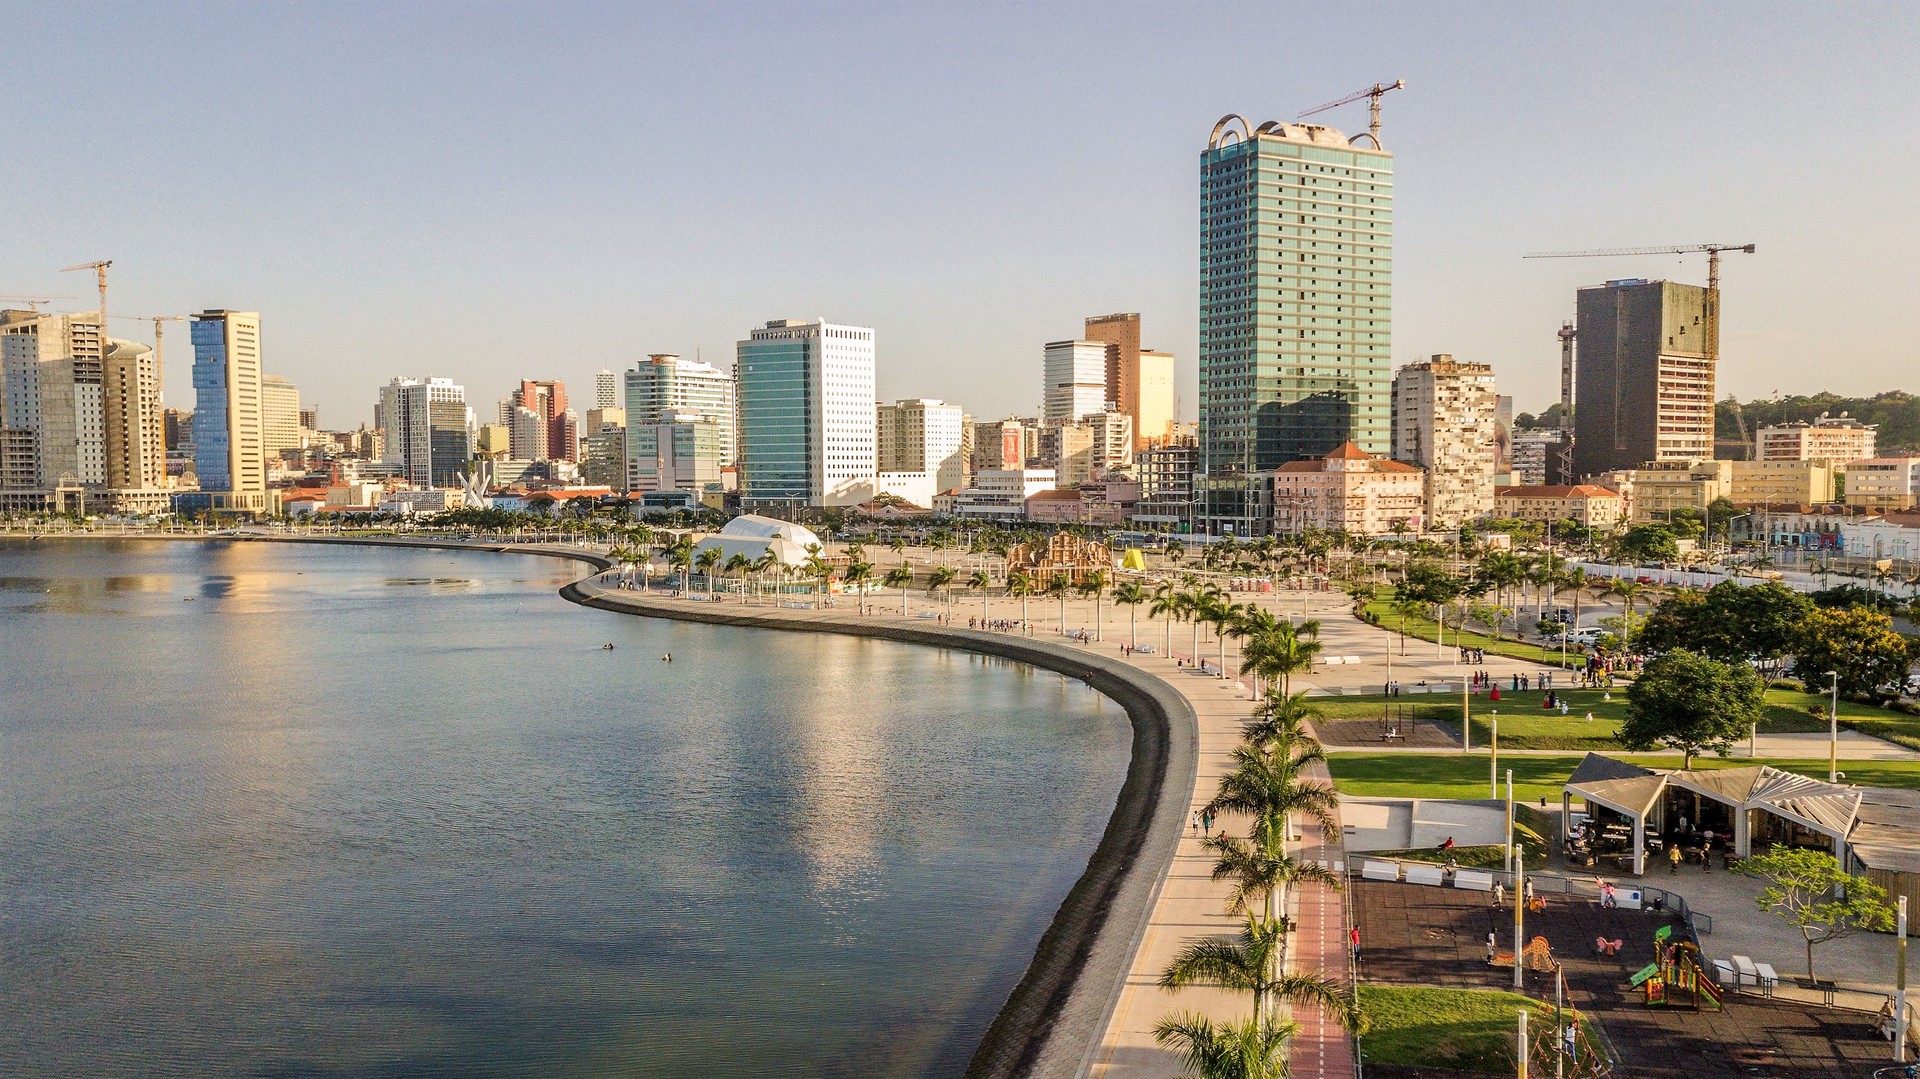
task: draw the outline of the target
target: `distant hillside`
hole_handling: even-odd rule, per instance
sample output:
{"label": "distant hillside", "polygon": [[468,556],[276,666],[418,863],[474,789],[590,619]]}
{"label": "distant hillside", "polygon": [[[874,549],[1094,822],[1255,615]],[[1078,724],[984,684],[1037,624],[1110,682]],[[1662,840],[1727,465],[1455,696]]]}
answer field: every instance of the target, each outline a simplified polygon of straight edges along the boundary
{"label": "distant hillside", "polygon": [[[1920,453],[1920,397],[1901,391],[1891,391],[1868,398],[1845,397],[1829,393],[1736,403],[1739,412],[1743,414],[1749,435],[1759,426],[1794,421],[1811,422],[1824,412],[1836,415],[1844,412],[1861,421],[1878,426],[1878,452],[1884,455]],[[1736,453],[1734,448],[1742,442],[1732,396],[1716,404],[1716,444],[1720,458],[1745,457],[1744,452]]]}

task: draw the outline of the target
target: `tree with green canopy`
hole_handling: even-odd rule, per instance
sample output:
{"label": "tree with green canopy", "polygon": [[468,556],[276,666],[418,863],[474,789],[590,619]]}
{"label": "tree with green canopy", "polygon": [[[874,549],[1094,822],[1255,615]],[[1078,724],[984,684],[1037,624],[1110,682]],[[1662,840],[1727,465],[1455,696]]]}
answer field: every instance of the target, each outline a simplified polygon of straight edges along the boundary
{"label": "tree with green canopy", "polygon": [[1899,692],[1907,678],[1912,657],[1908,641],[1893,629],[1888,616],[1862,608],[1836,609],[1820,608],[1809,612],[1798,628],[1794,653],[1795,673],[1811,691],[1829,685],[1831,677],[1837,673],[1840,692],[1851,695],[1870,697]]}
{"label": "tree with green canopy", "polygon": [[1763,716],[1765,686],[1749,666],[1727,664],[1684,650],[1676,650],[1649,661],[1628,691],[1626,714],[1614,738],[1625,748],[1639,752],[1664,747],[1682,751],[1684,768],[1690,768],[1693,757],[1708,749],[1725,757],[1734,742]]}
{"label": "tree with green canopy", "polygon": [[1766,886],[1755,901],[1759,910],[1773,914],[1802,933],[1805,943],[1808,981],[1815,981],[1814,946],[1865,930],[1886,932],[1894,928],[1894,911],[1886,901],[1887,891],[1869,878],[1848,874],[1830,852],[1774,845],[1763,855],[1748,858],[1736,865],[1736,871],[1762,880]]}

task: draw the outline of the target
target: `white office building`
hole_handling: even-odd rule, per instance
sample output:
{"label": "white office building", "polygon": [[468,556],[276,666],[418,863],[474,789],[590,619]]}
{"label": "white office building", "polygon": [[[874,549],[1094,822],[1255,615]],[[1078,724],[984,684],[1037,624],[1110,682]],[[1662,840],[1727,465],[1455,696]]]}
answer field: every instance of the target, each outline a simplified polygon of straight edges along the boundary
{"label": "white office building", "polygon": [[933,491],[948,492],[964,486],[967,471],[965,446],[966,420],[962,407],[931,399],[907,399],[888,405],[879,405],[876,411],[877,443],[877,467],[880,472],[929,474]]}
{"label": "white office building", "polygon": [[399,475],[416,487],[459,486],[473,454],[474,414],[465,402],[464,388],[445,378],[431,377],[425,380],[396,378],[381,389],[376,408],[376,424],[384,435],[384,461],[399,466]]}
{"label": "white office building", "polygon": [[875,342],[872,328],[818,321],[776,320],[752,331],[749,339],[738,342],[737,378],[741,488],[744,500],[821,506],[852,505],[871,497],[878,469],[875,394]]}
{"label": "white office building", "polygon": [[662,417],[678,414],[695,414],[708,417],[720,426],[722,461],[733,462],[737,451],[736,424],[736,390],[732,375],[700,360],[689,360],[673,354],[653,354],[624,375],[624,401],[620,403],[630,429],[634,426],[661,422]]}
{"label": "white office building", "polygon": [[1107,388],[1107,344],[1099,341],[1068,340],[1047,343],[1044,356],[1043,420],[1048,423],[1073,423],[1088,415],[1107,411],[1109,407]]}

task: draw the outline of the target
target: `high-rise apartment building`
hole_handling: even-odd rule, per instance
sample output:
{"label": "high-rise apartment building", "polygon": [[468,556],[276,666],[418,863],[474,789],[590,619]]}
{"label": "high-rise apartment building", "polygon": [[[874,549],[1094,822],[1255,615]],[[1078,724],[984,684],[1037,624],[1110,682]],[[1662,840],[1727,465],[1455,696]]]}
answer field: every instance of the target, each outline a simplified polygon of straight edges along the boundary
{"label": "high-rise apartment building", "polygon": [[263,377],[259,313],[211,309],[191,317],[190,333],[195,355],[192,374],[196,397],[193,425],[196,470],[205,509],[258,513],[266,508],[265,429],[262,387]]}
{"label": "high-rise apartment building", "polygon": [[513,459],[532,461],[544,461],[552,457],[549,441],[549,419],[538,412],[523,406],[515,406],[510,427],[510,445]]}
{"label": "high-rise apartment building", "polygon": [[1342,133],[1322,126],[1267,122],[1254,129],[1236,115],[1217,123],[1201,158],[1200,428],[1207,517],[1214,530],[1245,533],[1265,527],[1252,477],[1291,461],[1318,461],[1351,440],[1367,455],[1390,451],[1389,387],[1393,157],[1377,147],[1356,146]]}
{"label": "high-rise apartment building", "polygon": [[399,465],[401,477],[418,488],[459,486],[474,454],[474,415],[465,402],[464,388],[448,379],[431,376],[425,380],[398,377],[382,388],[376,410],[376,424],[382,435],[384,462]]}
{"label": "high-rise apartment building", "polygon": [[0,427],[14,432],[11,473],[16,480],[29,474],[34,478],[25,488],[48,493],[59,487],[104,487],[108,481],[105,367],[102,330],[97,313],[64,315],[12,310],[0,313],[0,383],[4,383],[5,411]]}
{"label": "high-rise apartment building", "polygon": [[1135,458],[1134,418],[1124,411],[1107,411],[1086,416],[1082,422],[1093,430],[1092,456],[1095,469],[1102,474],[1132,468]]}
{"label": "high-rise apartment building", "polygon": [[695,412],[668,412],[650,423],[629,424],[626,431],[627,489],[632,494],[672,491],[699,493],[722,482],[723,427],[715,417]]}
{"label": "high-rise apartment building", "polygon": [[696,414],[710,418],[720,426],[723,462],[733,462],[736,454],[736,386],[732,375],[700,360],[669,354],[653,354],[624,375],[624,405],[628,426],[659,422],[661,417],[672,414]]}
{"label": "high-rise apartment building", "polygon": [[1497,455],[1497,417],[1499,397],[1489,364],[1457,362],[1448,355],[1435,355],[1428,361],[1407,365],[1397,371],[1392,385],[1393,459],[1425,469],[1426,528],[1438,531],[1457,530],[1461,525],[1493,512]]}
{"label": "high-rise apartment building", "polygon": [[[539,452],[532,452],[531,438],[525,444],[516,443],[514,457],[529,460],[557,460],[575,462],[579,457],[579,417],[569,409],[564,382],[524,379],[509,398],[516,409],[523,409],[539,417],[544,426]],[[520,437],[521,421],[516,414],[512,422],[516,437]]]}
{"label": "high-rise apartment building", "polygon": [[607,486],[624,493],[630,490],[626,471],[627,451],[626,415],[623,407],[597,407],[588,411],[582,441],[582,477],[590,485]]}
{"label": "high-rise apartment building", "polygon": [[972,424],[973,431],[970,472],[993,470],[1016,470],[1025,468],[1029,456],[1027,432],[1019,419],[976,422]]}
{"label": "high-rise apartment building", "polygon": [[1103,343],[1106,348],[1106,399],[1133,419],[1135,447],[1141,449],[1166,441],[1174,419],[1174,368],[1171,354],[1141,348],[1141,321],[1138,313],[1118,313],[1085,319],[1085,338]]}
{"label": "high-rise apartment building", "polygon": [[620,390],[618,376],[610,370],[604,368],[595,374],[595,409],[606,409],[620,407]]}
{"label": "high-rise apartment building", "polygon": [[1811,423],[1793,422],[1762,427],[1756,433],[1757,459],[1761,461],[1820,461],[1832,466],[1842,466],[1853,461],[1871,459],[1876,455],[1877,428],[1843,413],[1836,417],[1823,413]]}
{"label": "high-rise apartment building", "polygon": [[[1091,340],[1067,340],[1047,343],[1044,351],[1042,420],[1047,423],[1073,423],[1090,414],[1106,411],[1111,400],[1107,391],[1108,346],[1103,342]],[[1137,349],[1137,322],[1134,335]]]}
{"label": "high-rise apartment building", "polygon": [[1631,279],[1579,290],[1577,297],[1577,345],[1574,471],[1580,478],[1657,463],[1686,463],[1713,458],[1715,370],[1709,349],[1718,329],[1709,322],[1713,299],[1706,288],[1672,282]]}
{"label": "high-rise apartment building", "polygon": [[142,344],[110,338],[103,366],[106,485],[111,489],[137,489],[156,490],[166,487],[164,435],[159,379],[154,349]]}
{"label": "high-rise apartment building", "polygon": [[269,464],[277,462],[284,451],[301,448],[299,394],[296,386],[283,376],[263,375],[261,383],[263,422],[263,449]]}
{"label": "high-rise apartment building", "polygon": [[776,320],[752,331],[749,338],[738,343],[737,380],[742,497],[748,501],[796,503],[815,506],[854,504],[870,492],[877,470],[874,331],[870,328],[816,321]]}
{"label": "high-rise apartment building", "polygon": [[880,404],[876,410],[877,452],[877,472],[925,473],[932,476],[935,492],[948,492],[964,486],[968,469],[964,449],[966,421],[962,407],[931,399],[906,399],[891,405]]}

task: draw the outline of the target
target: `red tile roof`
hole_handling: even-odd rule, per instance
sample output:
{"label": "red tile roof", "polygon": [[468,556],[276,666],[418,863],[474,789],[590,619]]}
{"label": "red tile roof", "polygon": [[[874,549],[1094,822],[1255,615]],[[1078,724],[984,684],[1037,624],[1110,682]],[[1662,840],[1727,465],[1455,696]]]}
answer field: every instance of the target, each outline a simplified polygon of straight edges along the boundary
{"label": "red tile roof", "polygon": [[1545,498],[1594,497],[1620,497],[1618,492],[1596,485],[1580,484],[1576,485],[1521,485],[1496,487],[1496,497]]}

